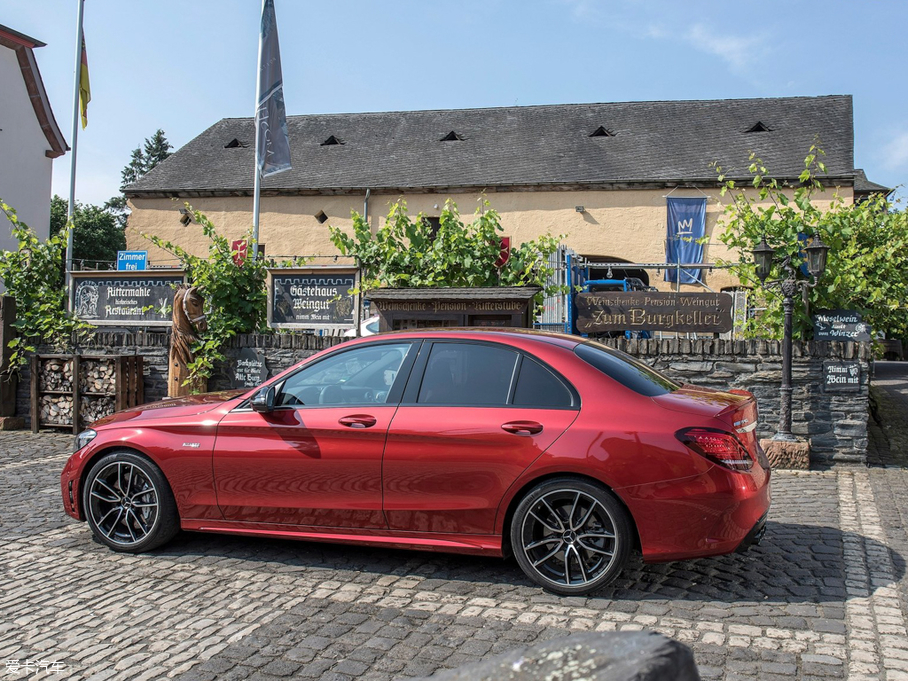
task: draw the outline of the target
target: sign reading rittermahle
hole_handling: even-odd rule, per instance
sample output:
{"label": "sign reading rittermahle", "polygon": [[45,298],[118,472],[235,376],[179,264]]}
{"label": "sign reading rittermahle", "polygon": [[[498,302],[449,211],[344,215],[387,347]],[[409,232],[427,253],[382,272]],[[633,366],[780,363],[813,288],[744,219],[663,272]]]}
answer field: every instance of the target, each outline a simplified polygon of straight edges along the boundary
{"label": "sign reading rittermahle", "polygon": [[145,270],[140,272],[73,272],[72,309],[76,317],[95,325],[120,326],[170,326],[172,322],[172,309],[175,287],[184,282],[184,273],[178,269],[159,272]]}
{"label": "sign reading rittermahle", "polygon": [[350,291],[358,286],[358,276],[356,268],[314,268],[306,268],[269,270],[269,325],[275,328],[354,328],[358,300]]}

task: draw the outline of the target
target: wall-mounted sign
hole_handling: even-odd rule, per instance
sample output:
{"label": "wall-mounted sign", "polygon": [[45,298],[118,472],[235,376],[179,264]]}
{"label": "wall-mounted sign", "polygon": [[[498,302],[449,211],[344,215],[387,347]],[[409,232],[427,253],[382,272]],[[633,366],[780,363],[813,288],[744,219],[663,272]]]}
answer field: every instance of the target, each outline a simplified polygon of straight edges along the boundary
{"label": "wall-mounted sign", "polygon": [[824,392],[830,393],[851,392],[859,392],[861,383],[861,371],[859,362],[842,362],[824,361],[823,366],[823,386]]}
{"label": "wall-mounted sign", "polygon": [[175,287],[185,281],[182,270],[147,270],[143,272],[73,272],[72,309],[76,317],[95,325],[122,326],[170,326],[172,322],[172,307]]}
{"label": "wall-mounted sign", "polygon": [[235,389],[250,389],[258,386],[269,377],[264,354],[254,348],[242,348],[231,370],[231,386]]}
{"label": "wall-mounted sign", "polygon": [[577,311],[576,328],[582,333],[599,333],[613,331],[647,331],[658,330],[682,332],[719,333],[730,331],[733,325],[732,316],[733,299],[728,293],[679,293],[638,291],[640,292],[614,292],[582,293],[575,296]]}
{"label": "wall-mounted sign", "polygon": [[268,286],[269,297],[268,322],[272,328],[351,328],[355,326],[358,315],[358,296],[351,295],[349,291],[358,285],[358,272],[356,268],[312,267],[288,269],[269,269]]}
{"label": "wall-mounted sign", "polygon": [[248,241],[245,239],[240,239],[231,241],[231,251],[234,263],[240,268],[248,255]]}
{"label": "wall-mounted sign", "polygon": [[814,340],[846,341],[871,341],[871,327],[862,321],[862,316],[859,312],[846,310],[818,310],[812,315],[814,326]]}
{"label": "wall-mounted sign", "polygon": [[147,269],[147,251],[117,251],[117,271],[138,271]]}

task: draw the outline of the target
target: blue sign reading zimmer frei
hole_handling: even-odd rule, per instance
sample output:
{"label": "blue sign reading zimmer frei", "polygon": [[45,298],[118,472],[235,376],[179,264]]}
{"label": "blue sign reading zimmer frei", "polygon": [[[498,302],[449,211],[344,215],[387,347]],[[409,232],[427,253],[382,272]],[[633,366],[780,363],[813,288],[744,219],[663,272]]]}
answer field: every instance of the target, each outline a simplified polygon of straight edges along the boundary
{"label": "blue sign reading zimmer frei", "polygon": [[147,269],[147,251],[118,251],[117,256],[117,271],[138,271]]}

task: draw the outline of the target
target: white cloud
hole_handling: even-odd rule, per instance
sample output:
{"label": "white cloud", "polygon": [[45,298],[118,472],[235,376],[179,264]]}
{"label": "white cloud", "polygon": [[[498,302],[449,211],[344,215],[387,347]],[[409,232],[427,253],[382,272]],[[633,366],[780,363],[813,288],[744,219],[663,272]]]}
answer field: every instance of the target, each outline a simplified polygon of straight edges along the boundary
{"label": "white cloud", "polygon": [[739,36],[717,32],[702,24],[694,24],[684,35],[684,39],[692,46],[700,51],[720,57],[736,72],[745,72],[753,65],[759,63],[767,51],[767,42],[765,36]]}
{"label": "white cloud", "polygon": [[899,168],[908,164],[908,131],[898,135],[890,142],[885,146],[882,152],[884,166],[891,169]]}

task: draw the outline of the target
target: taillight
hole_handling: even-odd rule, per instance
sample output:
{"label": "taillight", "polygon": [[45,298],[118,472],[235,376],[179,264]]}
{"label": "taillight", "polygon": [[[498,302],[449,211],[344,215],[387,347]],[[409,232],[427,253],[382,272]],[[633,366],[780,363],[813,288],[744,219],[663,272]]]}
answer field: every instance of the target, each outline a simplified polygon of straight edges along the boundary
{"label": "taillight", "polygon": [[722,466],[735,471],[743,471],[751,469],[754,461],[746,449],[734,434],[722,430],[706,428],[688,428],[677,432],[676,437],[693,451]]}

